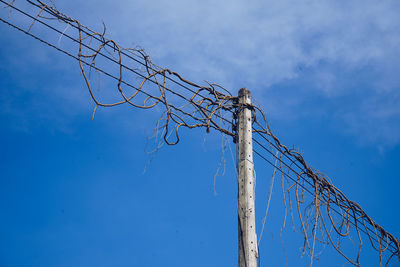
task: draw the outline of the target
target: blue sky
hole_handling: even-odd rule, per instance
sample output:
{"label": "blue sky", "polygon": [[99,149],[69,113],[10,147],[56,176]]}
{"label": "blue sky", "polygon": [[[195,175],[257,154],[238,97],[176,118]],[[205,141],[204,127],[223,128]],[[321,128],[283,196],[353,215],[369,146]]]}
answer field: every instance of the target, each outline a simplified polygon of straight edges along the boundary
{"label": "blue sky", "polygon": [[[213,195],[213,180],[221,155],[221,136],[214,131],[207,135],[204,130],[183,131],[181,144],[171,147],[163,147],[143,172],[151,156],[146,153],[146,146],[157,116],[152,112],[123,107],[97,110],[95,121],[91,120],[93,106],[76,62],[1,23],[0,112],[1,132],[0,195],[3,214],[0,224],[0,266],[235,266],[237,259],[236,181],[229,148],[227,152],[227,173],[216,180],[217,195]],[[117,5],[112,1],[71,1],[55,1],[60,10],[90,27],[99,30],[103,19],[107,27],[109,36],[125,46],[142,46],[157,64],[177,71],[194,82],[212,81],[223,85],[235,94],[240,87],[249,88],[257,102],[267,113],[272,128],[286,145],[298,147],[312,166],[328,175],[334,184],[350,198],[360,204],[371,217],[396,236],[400,236],[400,220],[398,205],[400,142],[400,65],[398,61],[400,54],[400,4],[396,1],[307,1],[300,3],[289,1],[232,1],[228,4],[223,1],[120,1]],[[273,191],[270,214],[260,249],[263,266],[283,266],[285,261],[279,235],[281,220],[281,194]],[[260,229],[272,170],[259,162],[257,166],[257,228]],[[289,266],[308,266],[309,258],[300,256],[301,233],[288,230],[283,234]],[[346,261],[328,248],[314,266],[340,266]],[[376,266],[376,255],[367,255],[362,266]],[[7,18],[9,11],[2,9],[1,18]]]}

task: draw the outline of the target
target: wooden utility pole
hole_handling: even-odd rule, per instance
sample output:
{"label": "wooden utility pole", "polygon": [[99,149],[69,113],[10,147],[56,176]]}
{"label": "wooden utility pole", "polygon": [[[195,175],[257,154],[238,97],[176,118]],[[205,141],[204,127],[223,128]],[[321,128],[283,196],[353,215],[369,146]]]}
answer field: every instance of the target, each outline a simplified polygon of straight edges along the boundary
{"label": "wooden utility pole", "polygon": [[252,121],[253,123],[251,104],[251,98],[250,91],[245,88],[239,89],[238,100],[238,123],[237,127],[238,137],[237,141],[238,157],[238,218],[239,246],[239,267],[257,267],[257,259],[258,255],[257,238],[255,228],[255,213],[254,190],[254,184],[253,169],[254,171],[252,144]]}

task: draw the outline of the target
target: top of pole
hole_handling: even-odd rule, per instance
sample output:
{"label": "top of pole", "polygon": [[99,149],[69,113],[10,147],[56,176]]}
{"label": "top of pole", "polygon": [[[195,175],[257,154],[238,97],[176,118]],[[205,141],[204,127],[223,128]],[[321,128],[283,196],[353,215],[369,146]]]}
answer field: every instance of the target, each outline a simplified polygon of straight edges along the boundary
{"label": "top of pole", "polygon": [[245,96],[250,97],[251,95],[250,91],[246,88],[241,88],[238,93],[238,96],[241,97]]}

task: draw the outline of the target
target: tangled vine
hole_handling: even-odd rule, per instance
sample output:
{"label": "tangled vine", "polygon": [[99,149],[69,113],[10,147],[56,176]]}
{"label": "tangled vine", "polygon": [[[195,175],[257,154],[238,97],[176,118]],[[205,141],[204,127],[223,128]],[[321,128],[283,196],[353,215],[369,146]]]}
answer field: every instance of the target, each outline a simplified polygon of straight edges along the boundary
{"label": "tangled vine", "polygon": [[[93,117],[98,107],[112,107],[124,104],[143,109],[153,109],[162,112],[156,128],[161,134],[165,143],[173,146],[180,141],[180,129],[204,128],[208,132],[213,129],[236,139],[235,118],[237,111],[243,107],[238,104],[237,97],[233,96],[222,86],[212,83],[203,86],[188,80],[170,69],[162,68],[151,62],[150,57],[140,48],[124,48],[116,42],[106,37],[106,28],[104,24],[101,32],[94,31],[83,25],[77,20],[59,12],[51,0],[47,3],[41,0],[25,0],[38,10],[33,16],[15,7],[15,0],[8,2],[0,0],[9,10],[16,10],[33,21],[26,30],[16,26],[1,17],[1,21],[62,52],[78,60],[80,69],[94,104]],[[307,252],[311,258],[310,266],[317,257],[315,253],[316,243],[330,244],[350,263],[356,266],[361,266],[362,246],[366,243],[361,236],[365,234],[371,247],[378,252],[381,266],[400,262],[400,241],[379,225],[356,203],[348,199],[339,189],[334,186],[326,175],[310,167],[298,150],[289,148],[281,143],[269,127],[265,114],[258,105],[249,105],[254,112],[253,130],[255,143],[274,157],[274,175],[278,169],[282,177],[282,192],[285,211],[282,229],[285,229],[288,207],[293,224],[295,215],[293,205],[296,210],[300,228],[304,236],[303,254]],[[92,70],[112,79],[120,99],[110,102],[103,101],[94,88],[91,76]],[[74,52],[67,51],[31,33],[34,24],[39,24],[70,40],[75,45]],[[354,232],[358,243],[355,256],[349,256],[341,247],[341,240],[349,238]],[[66,25],[74,30],[74,34],[69,34],[47,23],[49,22]],[[109,70],[104,66],[99,66],[103,60],[114,66],[114,71]],[[310,193],[312,199],[307,202],[306,192]],[[257,153],[261,157],[265,159],[264,155]]]}
{"label": "tangled vine", "polygon": [[[347,198],[338,188],[334,186],[326,175],[310,167],[298,150],[289,148],[281,143],[279,139],[273,134],[269,127],[263,111],[258,107],[254,106],[261,119],[254,118],[253,131],[258,138],[254,139],[255,143],[268,150],[277,162],[274,166],[282,175],[282,192],[285,211],[282,229],[285,228],[288,206],[293,223],[295,221],[292,206],[292,194],[295,194],[295,205],[301,230],[304,236],[303,254],[308,251],[311,258],[310,267],[316,258],[315,249],[316,242],[332,245],[338,253],[344,257],[347,261],[355,266],[361,266],[360,258],[363,244],[362,234],[366,235],[371,247],[379,253],[379,266],[400,263],[400,244],[399,240],[368,216],[361,206]],[[341,248],[341,241],[345,238],[351,238],[352,230],[359,241],[356,255],[352,257]],[[311,193],[311,201],[306,201],[305,192]],[[276,150],[276,154],[271,152]]]}

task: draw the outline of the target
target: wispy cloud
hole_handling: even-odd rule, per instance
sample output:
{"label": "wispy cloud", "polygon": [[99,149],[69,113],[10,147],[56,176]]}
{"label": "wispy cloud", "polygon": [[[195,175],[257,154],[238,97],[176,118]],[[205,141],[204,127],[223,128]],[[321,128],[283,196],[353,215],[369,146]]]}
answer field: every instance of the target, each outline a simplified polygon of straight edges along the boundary
{"label": "wispy cloud", "polygon": [[311,1],[296,3],[289,1],[254,1],[250,3],[242,1],[232,1],[228,4],[223,1],[166,1],[148,2],[140,1],[135,3],[131,3],[121,11],[120,20],[124,26],[112,31],[126,41],[140,39],[145,36],[144,45],[157,59],[180,68],[203,73],[202,77],[221,80],[220,71],[214,74],[214,69],[224,70],[225,74],[222,78],[224,83],[261,84],[269,85],[298,76],[298,66],[317,66],[320,61],[340,62],[354,68],[370,64],[395,63],[388,55],[398,54],[398,48],[400,19],[398,17],[399,4],[394,1],[381,2],[371,1]]}
{"label": "wispy cloud", "polygon": [[[348,133],[379,143],[396,144],[400,143],[400,132],[397,128],[397,119],[400,108],[397,101],[400,87],[399,64],[400,50],[400,1],[327,1],[311,0],[299,2],[289,1],[228,1],[194,0],[120,1],[117,5],[111,2],[105,2],[99,5],[97,1],[91,0],[79,3],[80,9],[76,8],[78,1],[55,2],[60,9],[91,27],[101,27],[101,18],[105,21],[112,37],[127,46],[139,45],[146,49],[157,64],[177,70],[193,81],[208,80],[222,84],[234,91],[243,86],[248,87],[265,103],[273,100],[262,100],[264,94],[275,95],[275,102],[284,112],[275,107],[275,116],[307,116],[311,113],[320,112],[311,105],[303,105],[312,97],[321,103],[334,103],[335,110],[329,112],[334,119],[348,129]],[[381,133],[372,135],[363,129],[379,124],[382,129]],[[268,108],[274,112],[272,103]]]}

